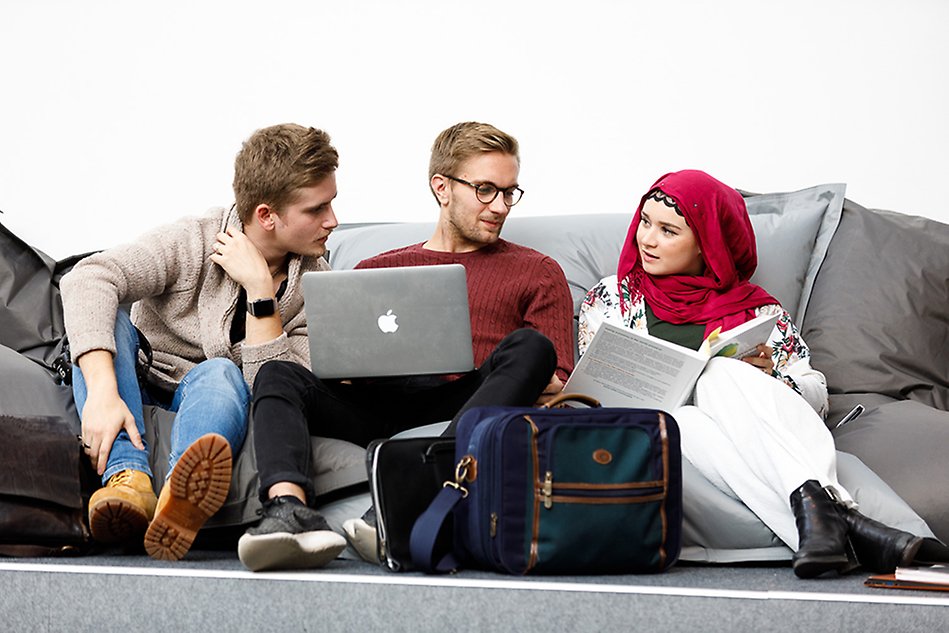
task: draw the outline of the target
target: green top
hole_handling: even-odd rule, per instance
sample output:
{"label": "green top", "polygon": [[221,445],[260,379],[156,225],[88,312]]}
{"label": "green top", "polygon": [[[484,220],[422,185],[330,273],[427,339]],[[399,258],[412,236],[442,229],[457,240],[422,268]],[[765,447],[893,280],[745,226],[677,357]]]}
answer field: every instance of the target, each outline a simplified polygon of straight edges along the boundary
{"label": "green top", "polygon": [[648,331],[650,335],[693,350],[698,350],[705,338],[705,324],[673,324],[659,319],[646,303],[645,310]]}

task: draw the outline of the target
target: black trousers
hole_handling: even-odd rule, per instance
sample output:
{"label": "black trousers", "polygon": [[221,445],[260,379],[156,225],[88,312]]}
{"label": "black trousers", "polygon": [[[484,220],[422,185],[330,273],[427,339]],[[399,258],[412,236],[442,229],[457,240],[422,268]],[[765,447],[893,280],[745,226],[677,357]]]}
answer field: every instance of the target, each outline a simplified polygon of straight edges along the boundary
{"label": "black trousers", "polygon": [[387,438],[403,430],[450,419],[451,423],[443,435],[451,436],[462,413],[471,407],[491,405],[528,406],[534,404],[556,370],[556,352],[550,340],[533,329],[520,329],[505,337],[480,367],[452,381],[424,384],[414,380],[343,383],[337,380],[321,380],[309,370],[295,363],[283,361],[269,361],[259,370],[253,388],[252,419],[255,449],[260,482],[260,499],[264,501],[271,486],[282,481],[293,483],[305,488],[308,504],[313,502],[310,436],[342,439],[363,446],[378,438]]}

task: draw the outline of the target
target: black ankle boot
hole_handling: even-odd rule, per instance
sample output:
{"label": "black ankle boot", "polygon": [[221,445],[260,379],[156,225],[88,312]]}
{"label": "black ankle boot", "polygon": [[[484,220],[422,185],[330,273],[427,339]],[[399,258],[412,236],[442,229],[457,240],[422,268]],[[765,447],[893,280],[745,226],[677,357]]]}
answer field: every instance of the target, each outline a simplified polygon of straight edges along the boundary
{"label": "black ankle boot", "polygon": [[945,564],[949,563],[949,547],[942,542],[934,538],[928,537],[924,537],[913,561],[913,565],[922,565]]}
{"label": "black ankle boot", "polygon": [[838,510],[836,503],[817,481],[810,479],[790,495],[790,503],[799,534],[799,546],[792,559],[793,568],[796,575],[801,578],[812,578],[830,571],[842,571],[848,567],[849,562],[846,551],[848,524]]}
{"label": "black ankle boot", "polygon": [[840,512],[848,525],[850,532],[850,539],[860,566],[876,573],[892,573],[897,566],[906,566],[949,562],[949,549],[937,540],[913,535],[907,532],[890,527],[866,516],[856,510],[840,508]]}

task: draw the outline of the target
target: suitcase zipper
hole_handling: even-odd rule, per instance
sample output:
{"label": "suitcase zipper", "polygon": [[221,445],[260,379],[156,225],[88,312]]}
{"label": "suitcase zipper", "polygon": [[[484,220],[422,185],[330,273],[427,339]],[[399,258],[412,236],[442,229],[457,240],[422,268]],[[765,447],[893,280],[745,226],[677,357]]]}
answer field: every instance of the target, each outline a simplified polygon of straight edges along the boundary
{"label": "suitcase zipper", "polygon": [[553,475],[551,471],[546,471],[542,492],[544,497],[544,507],[551,510],[553,501]]}
{"label": "suitcase zipper", "polygon": [[[478,503],[474,504],[476,512],[469,515],[469,527],[478,537],[477,541],[481,549],[481,557],[496,566],[503,566],[496,550],[496,541],[498,521],[497,512],[489,505],[489,501],[497,496],[493,494],[477,494]],[[474,455],[476,447],[481,449],[479,453],[483,455],[495,455],[495,433],[489,432],[494,429],[496,417],[484,420],[476,427],[469,440],[468,454]],[[496,467],[479,468],[479,474],[476,484],[485,490],[493,491],[495,484],[495,474]]]}
{"label": "suitcase zipper", "polygon": [[554,483],[552,471],[546,471],[543,483],[537,487],[537,493],[543,498],[544,508],[548,510],[553,508],[554,503],[603,504],[613,504],[644,503],[662,499],[664,495],[663,481],[652,481],[621,484],[593,484],[569,482],[565,483]]}

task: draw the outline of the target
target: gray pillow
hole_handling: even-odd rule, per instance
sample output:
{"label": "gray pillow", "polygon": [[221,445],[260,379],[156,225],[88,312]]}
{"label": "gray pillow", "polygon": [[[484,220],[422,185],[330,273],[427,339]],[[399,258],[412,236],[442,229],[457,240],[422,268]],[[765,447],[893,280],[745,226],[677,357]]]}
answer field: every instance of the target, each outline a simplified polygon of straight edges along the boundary
{"label": "gray pillow", "polygon": [[[365,450],[357,445],[337,439],[311,437],[311,463],[316,466],[313,481],[317,495],[324,495],[364,483],[367,479],[365,463]],[[250,424],[247,436],[241,449],[235,454],[230,490],[223,506],[205,525],[209,528],[219,528],[246,525],[259,520],[258,510],[261,506],[258,495],[259,485],[253,439],[253,424]],[[160,484],[168,474],[168,459],[174,414],[157,407],[146,406],[146,440],[150,446],[149,463],[154,475],[153,484],[157,494],[160,490]]]}
{"label": "gray pillow", "polygon": [[[615,273],[619,254],[631,217],[624,214],[585,214],[581,215],[526,217],[512,217],[507,220],[502,235],[506,240],[532,248],[555,259],[564,271],[574,301],[575,314],[585,293],[602,278]],[[335,269],[350,269],[362,260],[388,250],[425,241],[432,236],[436,224],[429,222],[356,226],[335,231],[328,242],[331,266]]]}
{"label": "gray pillow", "polygon": [[[798,322],[806,309],[813,282],[838,223],[844,198],[845,184],[828,184],[788,193],[746,194],[746,203],[756,234],[759,256],[759,266],[753,280],[773,294]],[[561,216],[510,217],[505,224],[503,236],[506,240],[527,246],[554,258],[563,268],[574,302],[575,314],[585,293],[602,278],[615,274],[619,255],[633,214],[581,214]],[[338,269],[352,269],[359,261],[390,249],[422,242],[432,236],[435,222],[365,225],[341,228],[332,235],[328,244],[331,267]]]}
{"label": "gray pillow", "polygon": [[583,214],[577,215],[516,218],[505,223],[504,237],[510,241],[530,247],[555,259],[564,271],[574,302],[574,314],[578,314],[580,304],[587,291],[604,277],[615,274],[620,251],[632,216],[624,214]]}
{"label": "gray pillow", "polygon": [[[792,552],[741,501],[717,489],[687,460],[682,460],[683,496],[683,543],[680,560],[695,562],[725,563],[790,560]],[[838,451],[838,478],[854,497],[863,513],[890,526],[924,536],[934,535],[925,521],[857,457]],[[362,493],[320,508],[333,526],[338,526],[346,519],[361,515],[371,504],[369,493]],[[413,429],[397,434],[395,438],[439,436],[448,423],[444,422]],[[344,558],[359,558],[351,552]]]}
{"label": "gray pillow", "polygon": [[431,222],[411,222],[409,223],[395,223],[342,225],[332,233],[327,243],[330,264],[334,269],[341,270],[352,269],[362,260],[392,249],[426,241],[432,236],[435,224]]}
{"label": "gray pillow", "polygon": [[[728,563],[751,561],[789,560],[792,552],[743,503],[714,487],[687,460],[683,460],[683,504],[684,512],[682,561]],[[934,530],[883,480],[854,455],[837,451],[837,472],[840,483],[852,494],[862,513],[889,526],[923,536],[933,536]]]}
{"label": "gray pillow", "polygon": [[840,220],[846,186],[842,184],[823,184],[798,191],[784,193],[746,194],[746,204],[756,235],[759,265],[751,280],[769,291],[791,315],[798,325],[803,320],[816,276],[821,267],[828,247]]}
{"label": "gray pillow", "polygon": [[856,455],[874,471],[928,523],[937,537],[949,543],[949,503],[945,500],[949,486],[949,468],[946,464],[945,447],[949,445],[949,412],[937,410],[914,401],[903,401],[886,404],[870,409],[858,418],[833,432],[838,449]]}
{"label": "gray pillow", "polygon": [[883,211],[871,211],[847,200],[838,232],[830,247],[813,292],[809,309],[803,324],[803,335],[811,349],[813,364],[826,374],[830,394],[876,394],[895,400],[914,400],[944,411],[949,409],[949,321],[949,225],[917,217]]}

